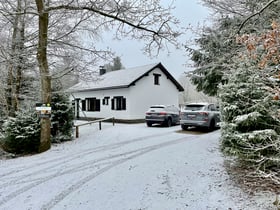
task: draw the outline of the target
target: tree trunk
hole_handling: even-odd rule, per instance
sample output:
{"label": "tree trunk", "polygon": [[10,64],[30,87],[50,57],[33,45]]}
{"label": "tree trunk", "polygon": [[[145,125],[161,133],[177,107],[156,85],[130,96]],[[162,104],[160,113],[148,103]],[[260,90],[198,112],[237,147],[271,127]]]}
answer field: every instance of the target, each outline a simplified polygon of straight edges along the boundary
{"label": "tree trunk", "polygon": [[[23,70],[25,65],[23,57],[24,53],[25,33],[25,15],[20,15],[19,25],[18,34],[17,54],[16,72],[15,81],[15,86],[14,105],[14,110],[17,111],[18,111],[20,107],[19,96],[21,91],[22,75]],[[22,0],[18,0],[18,5],[19,11],[23,11],[22,6]]]}
{"label": "tree trunk", "polygon": [[[48,12],[45,11],[45,1],[43,0],[34,0],[36,1],[37,9],[39,16],[39,35],[38,40],[37,59],[39,67],[41,83],[41,91],[42,102],[46,104],[50,104],[51,102],[51,78],[48,65],[47,56],[48,26],[49,16]],[[51,131],[51,123],[50,118],[41,118],[41,132],[40,141],[39,152],[43,152],[49,149],[51,145],[51,141],[50,137]]]}
{"label": "tree trunk", "polygon": [[19,110],[19,96],[21,88],[22,72],[24,64],[23,57],[24,48],[25,34],[25,26],[24,22],[25,20],[25,16],[21,14],[23,10],[22,7],[22,0],[17,0],[17,8],[16,12],[19,13],[14,17],[13,24],[13,28],[11,44],[11,49],[8,68],[8,74],[7,83],[6,96],[8,116],[15,117],[15,112]]}
{"label": "tree trunk", "polygon": [[[6,98],[7,104],[8,116],[13,117],[15,117],[15,110],[16,112],[15,105],[15,90],[14,86],[15,80],[15,66],[18,64],[17,57],[18,52],[16,52],[18,43],[19,31],[18,33],[19,25],[19,21],[20,17],[19,15],[15,15],[13,22],[13,28],[11,44],[11,49],[8,68],[8,76],[7,81]],[[17,12],[20,13],[21,5],[19,0],[17,3]]]}
{"label": "tree trunk", "polygon": [[13,117],[15,116],[15,110],[14,112],[13,108],[14,107],[12,103],[13,98],[12,100],[13,94],[13,68],[12,63],[13,62],[9,61],[8,71],[7,84],[7,89],[5,91],[5,95],[6,99],[7,107],[8,116]]}

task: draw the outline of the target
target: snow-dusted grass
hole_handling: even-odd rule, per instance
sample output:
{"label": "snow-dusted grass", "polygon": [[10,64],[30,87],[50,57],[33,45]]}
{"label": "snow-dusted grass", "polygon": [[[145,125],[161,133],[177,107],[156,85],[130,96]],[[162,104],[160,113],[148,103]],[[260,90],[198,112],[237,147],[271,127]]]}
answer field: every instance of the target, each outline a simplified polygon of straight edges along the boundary
{"label": "snow-dusted grass", "polygon": [[118,124],[114,125],[104,123],[102,131],[98,131],[98,125],[92,125],[82,126],[80,130],[80,138],[70,142],[54,146],[47,152],[32,156],[0,161],[0,210],[36,209],[105,210],[137,210],[141,209],[154,210],[165,210],[188,209],[192,210],[219,209],[272,209],[273,196],[261,195],[250,197],[233,185],[223,166],[223,158],[218,149],[220,130],[209,133],[202,133],[180,132],[180,125],[171,128],[155,127],[148,128],[145,124]]}

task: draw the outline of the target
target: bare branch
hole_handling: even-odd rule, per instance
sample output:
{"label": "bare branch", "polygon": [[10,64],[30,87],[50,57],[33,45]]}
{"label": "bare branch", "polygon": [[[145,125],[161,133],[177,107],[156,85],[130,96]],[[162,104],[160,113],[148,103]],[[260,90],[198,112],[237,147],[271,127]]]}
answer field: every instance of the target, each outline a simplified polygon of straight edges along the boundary
{"label": "bare branch", "polygon": [[239,34],[241,30],[248,21],[252,18],[257,15],[259,15],[266,9],[275,2],[279,1],[277,0],[272,0],[265,5],[265,6],[255,13],[254,13],[246,18],[241,24],[237,32],[237,34]]}

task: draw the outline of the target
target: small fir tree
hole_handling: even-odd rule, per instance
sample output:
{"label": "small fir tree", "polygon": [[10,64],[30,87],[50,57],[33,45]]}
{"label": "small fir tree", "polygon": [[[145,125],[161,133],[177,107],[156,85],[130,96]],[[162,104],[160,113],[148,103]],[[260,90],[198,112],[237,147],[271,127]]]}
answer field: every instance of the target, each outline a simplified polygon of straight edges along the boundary
{"label": "small fir tree", "polygon": [[17,112],[15,118],[9,118],[7,122],[4,125],[4,137],[2,140],[2,146],[5,151],[16,154],[20,154],[37,153],[40,142],[40,124],[37,115],[34,111],[26,110],[27,111],[23,111]]}
{"label": "small fir tree", "polygon": [[73,136],[73,125],[74,115],[72,106],[69,102],[69,97],[64,93],[54,93],[52,97],[52,115],[51,119],[52,123],[52,128],[51,132],[52,136],[52,142],[61,142],[71,140]]}

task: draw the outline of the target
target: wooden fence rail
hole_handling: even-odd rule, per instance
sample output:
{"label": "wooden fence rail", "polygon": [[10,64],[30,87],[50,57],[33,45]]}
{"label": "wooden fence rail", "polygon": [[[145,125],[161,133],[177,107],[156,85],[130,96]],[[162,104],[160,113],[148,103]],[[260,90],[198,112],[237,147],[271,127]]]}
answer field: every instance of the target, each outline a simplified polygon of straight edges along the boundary
{"label": "wooden fence rail", "polygon": [[84,123],[78,125],[74,125],[75,129],[76,138],[79,138],[79,128],[80,126],[89,125],[95,123],[99,123],[99,130],[103,129],[102,128],[101,123],[105,121],[111,120],[114,127],[115,123],[115,118],[113,117],[107,117],[109,118],[100,119]]}

